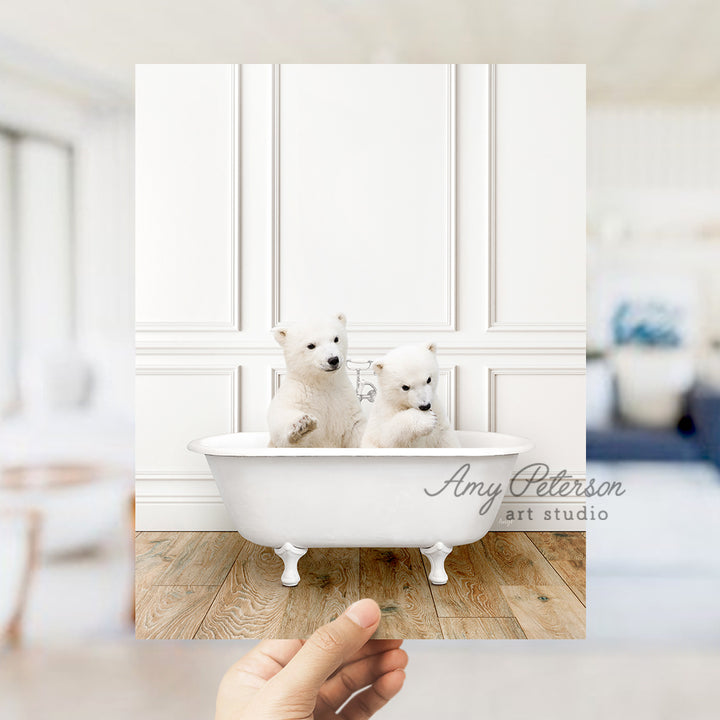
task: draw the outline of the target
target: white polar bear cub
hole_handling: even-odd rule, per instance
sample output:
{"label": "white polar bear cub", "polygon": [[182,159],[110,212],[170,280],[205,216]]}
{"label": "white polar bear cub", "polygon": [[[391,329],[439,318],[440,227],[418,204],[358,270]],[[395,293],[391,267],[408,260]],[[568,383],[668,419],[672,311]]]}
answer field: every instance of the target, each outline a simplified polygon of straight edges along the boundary
{"label": "white polar bear cub", "polygon": [[362,447],[438,448],[443,447],[459,447],[459,442],[448,421],[437,395],[438,368],[435,343],[415,345],[406,345],[395,348],[383,358],[373,364],[373,368],[378,378],[379,391],[362,439]]}
{"label": "white polar bear cub", "polygon": [[355,390],[347,374],[345,363],[347,352],[346,318],[342,313],[325,320],[296,323],[275,327],[272,334],[284,350],[287,374],[271,402],[268,412],[270,447],[357,447],[362,437],[365,421]]}

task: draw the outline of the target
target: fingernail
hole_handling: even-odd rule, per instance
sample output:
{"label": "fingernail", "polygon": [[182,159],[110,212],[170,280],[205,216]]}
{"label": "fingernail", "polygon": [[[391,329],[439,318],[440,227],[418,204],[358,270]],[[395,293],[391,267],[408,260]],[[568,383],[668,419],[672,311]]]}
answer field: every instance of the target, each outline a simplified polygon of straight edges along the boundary
{"label": "fingernail", "polygon": [[372,599],[363,599],[354,603],[346,609],[345,614],[348,617],[356,624],[365,629],[370,627],[378,622],[380,613],[377,605]]}

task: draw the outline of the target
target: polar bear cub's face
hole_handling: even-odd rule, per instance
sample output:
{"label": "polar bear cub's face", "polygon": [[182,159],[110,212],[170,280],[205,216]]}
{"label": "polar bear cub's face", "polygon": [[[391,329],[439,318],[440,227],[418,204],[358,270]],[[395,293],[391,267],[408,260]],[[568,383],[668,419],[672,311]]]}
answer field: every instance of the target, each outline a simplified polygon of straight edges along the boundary
{"label": "polar bear cub's face", "polygon": [[398,411],[414,408],[424,411],[431,410],[435,395],[439,370],[436,357],[436,345],[431,344],[407,345],[399,346],[391,351],[384,357],[374,363],[373,368],[378,377],[380,388],[384,401],[391,403]]}
{"label": "polar bear cub's face", "polygon": [[346,318],[342,313],[324,319],[291,323],[275,327],[273,331],[274,337],[283,349],[288,371],[307,377],[324,373],[331,373],[344,368],[347,350]]}

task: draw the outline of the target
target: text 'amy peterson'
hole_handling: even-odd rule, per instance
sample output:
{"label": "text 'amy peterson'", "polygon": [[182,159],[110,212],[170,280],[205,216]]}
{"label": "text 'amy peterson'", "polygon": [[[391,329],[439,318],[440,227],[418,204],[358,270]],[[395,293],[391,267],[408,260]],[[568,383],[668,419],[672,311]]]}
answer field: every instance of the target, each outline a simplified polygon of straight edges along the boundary
{"label": "text 'amy peterson'", "polygon": [[[596,483],[595,478],[590,478],[584,483],[577,479],[572,479],[565,469],[550,477],[549,466],[543,463],[534,463],[521,468],[510,480],[509,488],[511,496],[522,497],[532,488],[536,497],[606,497],[610,495],[621,496],[626,492],[619,481]],[[485,497],[486,499],[479,509],[479,514],[484,515],[491,509],[495,500],[502,497],[504,493],[503,483],[488,483],[471,481],[466,479],[471,467],[470,463],[465,463],[434,492],[424,488],[425,495],[435,497],[446,491],[456,497]],[[530,477],[518,477],[528,472],[533,472]]]}

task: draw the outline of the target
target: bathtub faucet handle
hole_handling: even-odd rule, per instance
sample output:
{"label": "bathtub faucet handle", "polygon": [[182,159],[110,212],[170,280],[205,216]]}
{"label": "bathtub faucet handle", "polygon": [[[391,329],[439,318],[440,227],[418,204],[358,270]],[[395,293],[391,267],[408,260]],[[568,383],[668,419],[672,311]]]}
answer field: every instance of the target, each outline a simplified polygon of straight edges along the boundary
{"label": "bathtub faucet handle", "polygon": [[355,390],[359,401],[367,400],[369,402],[374,402],[377,394],[377,388],[371,382],[363,380],[361,375],[362,371],[368,371],[372,366],[372,360],[366,361],[355,361],[348,359],[346,363],[347,368],[354,371],[356,375]]}

